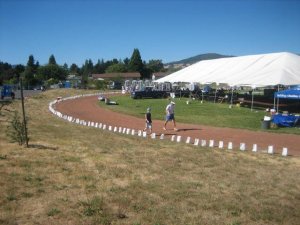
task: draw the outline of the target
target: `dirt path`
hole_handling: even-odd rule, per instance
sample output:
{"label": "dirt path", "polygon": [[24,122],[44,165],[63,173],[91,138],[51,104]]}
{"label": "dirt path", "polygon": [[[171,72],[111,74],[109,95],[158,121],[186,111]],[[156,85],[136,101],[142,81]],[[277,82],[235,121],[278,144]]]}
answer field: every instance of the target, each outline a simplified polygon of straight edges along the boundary
{"label": "dirt path", "polygon": [[[223,141],[226,148],[228,142],[233,142],[233,149],[239,149],[240,143],[246,143],[246,149],[251,151],[253,144],[257,144],[258,151],[266,151],[269,145],[273,145],[274,150],[276,154],[281,154],[283,147],[287,147],[289,155],[300,156],[300,135],[284,134],[278,134],[260,131],[251,131],[239,129],[210,127],[210,126],[186,124],[177,122],[177,128],[179,129],[177,132],[173,131],[172,123],[168,124],[167,132],[162,129],[164,121],[154,120],[153,123],[153,131],[158,135],[165,133],[165,138],[169,138],[173,135],[181,135],[184,142],[187,137],[191,137],[193,142],[194,138],[204,139],[208,142],[210,140],[214,140],[216,146],[218,146],[219,141]],[[68,115],[87,121],[100,122],[109,125],[139,130],[144,129],[144,119],[139,118],[110,111],[110,110],[99,107],[98,103],[97,96],[92,96],[90,97],[84,97],[72,100],[63,101],[55,105],[56,109],[62,113]]]}

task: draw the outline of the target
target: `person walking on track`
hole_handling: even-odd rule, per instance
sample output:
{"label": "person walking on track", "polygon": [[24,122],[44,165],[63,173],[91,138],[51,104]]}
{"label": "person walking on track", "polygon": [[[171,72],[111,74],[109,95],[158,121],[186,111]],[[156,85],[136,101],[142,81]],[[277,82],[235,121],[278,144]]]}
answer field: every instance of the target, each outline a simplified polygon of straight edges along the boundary
{"label": "person walking on track", "polygon": [[175,102],[172,101],[167,105],[166,110],[166,118],[163,129],[166,130],[167,123],[170,121],[173,121],[174,129],[176,132],[178,129],[176,127],[175,115],[174,114],[175,106]]}

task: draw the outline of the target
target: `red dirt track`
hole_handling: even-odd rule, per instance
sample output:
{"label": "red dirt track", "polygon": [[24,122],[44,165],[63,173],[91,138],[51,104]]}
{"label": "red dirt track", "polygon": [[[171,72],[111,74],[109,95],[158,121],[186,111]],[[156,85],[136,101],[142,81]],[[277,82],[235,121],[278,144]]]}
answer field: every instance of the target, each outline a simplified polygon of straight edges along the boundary
{"label": "red dirt track", "polygon": [[[193,143],[194,138],[205,139],[207,142],[214,139],[216,148],[221,140],[224,142],[224,147],[226,148],[229,141],[233,143],[233,149],[239,149],[241,143],[246,143],[246,150],[251,151],[253,144],[257,144],[258,152],[266,152],[269,145],[273,145],[274,151],[277,154],[281,154],[283,147],[288,147],[288,155],[300,156],[300,136],[291,134],[281,134],[258,131],[252,131],[239,129],[210,127],[209,126],[188,124],[181,123],[177,120],[177,128],[179,129],[177,132],[173,131],[173,124],[169,122],[167,132],[162,129],[164,121],[154,120],[153,123],[153,132],[159,135],[163,133],[165,134],[165,138],[169,138],[173,135],[181,135],[184,142],[187,136],[191,137],[191,143]],[[97,96],[89,96],[60,102],[55,105],[56,110],[66,115],[83,120],[103,123],[111,126],[124,127],[137,130],[141,130],[145,127],[144,119],[118,113],[99,107]]]}

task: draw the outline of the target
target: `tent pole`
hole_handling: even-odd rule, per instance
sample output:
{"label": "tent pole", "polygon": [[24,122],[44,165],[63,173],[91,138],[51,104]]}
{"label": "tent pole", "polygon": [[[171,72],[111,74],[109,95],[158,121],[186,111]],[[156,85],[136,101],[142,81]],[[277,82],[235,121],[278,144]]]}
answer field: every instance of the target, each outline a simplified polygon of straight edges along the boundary
{"label": "tent pole", "polygon": [[214,103],[216,103],[216,99],[217,91],[217,87],[215,90]]}
{"label": "tent pole", "polygon": [[181,99],[181,90],[182,82],[180,82],[180,101]]}
{"label": "tent pole", "polygon": [[233,102],[233,88],[232,86],[231,95],[231,103],[229,107],[230,108],[232,108]]}
{"label": "tent pole", "polygon": [[[279,98],[277,98],[277,110],[276,110],[278,114],[279,106]],[[278,85],[278,93],[279,91],[279,83]]]}
{"label": "tent pole", "polygon": [[252,88],[252,95],[251,108],[251,112],[253,109],[253,104],[254,96],[253,92],[254,92]]}

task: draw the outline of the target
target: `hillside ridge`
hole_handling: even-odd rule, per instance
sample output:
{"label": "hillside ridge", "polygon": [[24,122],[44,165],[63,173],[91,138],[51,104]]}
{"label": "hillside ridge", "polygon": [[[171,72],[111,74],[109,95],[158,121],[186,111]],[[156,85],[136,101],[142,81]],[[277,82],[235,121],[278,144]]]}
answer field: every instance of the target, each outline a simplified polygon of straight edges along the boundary
{"label": "hillside ridge", "polygon": [[206,60],[222,58],[235,57],[235,56],[228,55],[224,55],[216,53],[204,53],[206,54],[201,54],[184,59],[167,63],[164,65],[169,65],[169,66],[177,64],[192,64],[202,60]]}

